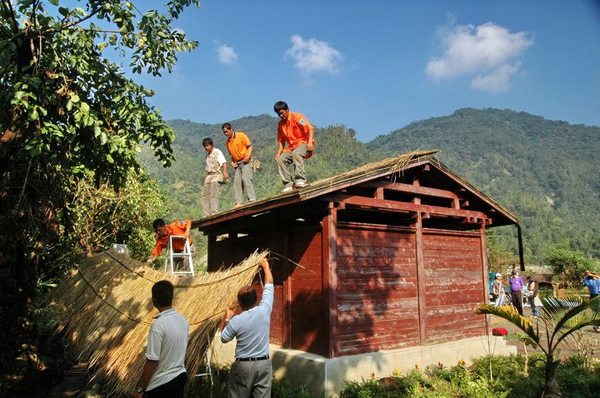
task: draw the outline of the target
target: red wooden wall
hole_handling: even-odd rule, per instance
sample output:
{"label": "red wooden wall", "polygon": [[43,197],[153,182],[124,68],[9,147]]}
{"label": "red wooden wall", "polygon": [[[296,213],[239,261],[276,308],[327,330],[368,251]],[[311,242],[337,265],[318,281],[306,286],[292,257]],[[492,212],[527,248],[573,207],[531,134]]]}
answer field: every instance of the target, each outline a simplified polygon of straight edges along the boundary
{"label": "red wooden wall", "polygon": [[425,230],[423,236],[423,246],[425,274],[425,290],[424,294],[425,304],[426,344],[436,343],[481,335],[485,333],[485,317],[475,315],[474,311],[484,300],[484,284],[482,280],[482,259],[480,233],[441,231],[429,231]]}
{"label": "red wooden wall", "polygon": [[[327,322],[328,305],[331,297],[323,275],[332,266],[336,267],[337,287],[333,292],[334,320],[332,326],[333,356],[343,356],[455,340],[486,334],[485,318],[473,315],[474,310],[484,299],[483,266],[481,233],[448,231],[425,229],[422,236],[422,269],[418,264],[417,230],[409,227],[391,227],[341,222],[337,225],[334,264],[323,264],[323,231],[318,228],[297,229],[283,233],[259,235],[213,242],[210,246],[209,258],[219,258],[223,265],[237,264],[257,248],[265,248],[289,258],[292,262],[274,259],[272,264],[275,280],[275,299],[271,322],[271,343],[325,356],[329,355],[329,326]],[[211,264],[209,270],[217,269],[221,264]],[[419,285],[423,291],[419,294]]]}
{"label": "red wooden wall", "polygon": [[340,225],[338,229],[337,262],[337,273],[338,277],[337,300],[338,325],[335,335],[335,352],[340,356],[419,345],[419,331],[415,242],[415,233],[410,231],[346,227]]}
{"label": "red wooden wall", "polygon": [[[338,285],[337,292],[337,327],[335,331],[335,356],[341,356],[455,340],[485,334],[485,318],[475,316],[473,311],[482,302],[484,295],[480,234],[476,233],[427,230],[423,233],[423,291],[419,297],[416,232],[409,229],[343,227],[338,227],[337,264]],[[419,300],[423,300],[423,321],[419,319]]]}
{"label": "red wooden wall", "polygon": [[322,355],[326,355],[327,346],[327,327],[323,314],[325,297],[322,289],[323,277],[321,241],[322,237],[321,231],[309,230],[292,232],[291,258],[302,266],[295,266],[289,279],[291,314],[291,325],[290,329],[291,339],[291,348]]}

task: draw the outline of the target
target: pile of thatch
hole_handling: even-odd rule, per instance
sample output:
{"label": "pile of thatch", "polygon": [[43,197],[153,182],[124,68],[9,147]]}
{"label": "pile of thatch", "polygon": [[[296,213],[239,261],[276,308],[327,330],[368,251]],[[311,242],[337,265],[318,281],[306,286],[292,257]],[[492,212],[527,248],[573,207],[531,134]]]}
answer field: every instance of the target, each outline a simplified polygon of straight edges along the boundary
{"label": "pile of thatch", "polygon": [[110,396],[130,396],[141,374],[144,362],[149,328],[157,311],[151,304],[151,286],[157,281],[168,278],[175,286],[174,307],[185,316],[190,325],[190,336],[186,358],[187,375],[196,375],[203,365],[204,355],[217,330],[226,308],[235,304],[238,289],[251,283],[258,269],[258,263],[267,253],[254,253],[238,266],[220,272],[200,274],[194,277],[184,277],[172,276],[145,266],[135,260],[108,251],[83,260],[68,278],[51,293],[49,298],[51,305],[55,307],[60,321],[59,329],[72,343],[97,377],[104,379]]}

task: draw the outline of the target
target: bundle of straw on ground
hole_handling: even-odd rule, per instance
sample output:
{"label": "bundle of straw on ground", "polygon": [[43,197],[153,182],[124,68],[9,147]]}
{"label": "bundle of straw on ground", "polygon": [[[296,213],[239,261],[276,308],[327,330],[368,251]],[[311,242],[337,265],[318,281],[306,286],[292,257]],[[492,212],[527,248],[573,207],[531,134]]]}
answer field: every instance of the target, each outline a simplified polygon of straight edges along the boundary
{"label": "bundle of straw on ground", "polygon": [[204,355],[215,335],[226,308],[236,304],[238,289],[251,284],[258,270],[258,263],[267,256],[266,252],[254,253],[237,266],[218,272],[201,274],[194,277],[173,276],[142,265],[139,261],[108,251],[84,259],[66,280],[50,293],[48,299],[59,320],[58,330],[71,342],[79,353],[81,360],[87,361],[93,374],[105,383],[105,389],[109,396],[130,396],[142,372],[149,329],[157,310],[153,306],[151,300],[151,287],[155,282],[165,279],[170,280],[175,286],[174,306],[190,323],[190,336],[186,357],[186,367],[189,375],[196,375],[204,362]]}

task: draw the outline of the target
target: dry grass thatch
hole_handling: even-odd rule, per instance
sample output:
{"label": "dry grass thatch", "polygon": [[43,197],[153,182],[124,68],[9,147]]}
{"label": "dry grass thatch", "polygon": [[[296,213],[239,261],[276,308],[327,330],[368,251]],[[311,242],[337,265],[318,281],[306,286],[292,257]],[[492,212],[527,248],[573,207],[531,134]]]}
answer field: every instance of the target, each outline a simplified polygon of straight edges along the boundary
{"label": "dry grass thatch", "polygon": [[96,375],[104,380],[110,396],[130,396],[142,372],[149,329],[157,310],[151,304],[151,288],[154,282],[165,279],[170,280],[175,286],[174,306],[190,323],[190,335],[186,357],[186,367],[189,375],[197,374],[203,364],[204,354],[213,339],[226,308],[236,303],[238,289],[251,283],[257,272],[259,263],[268,253],[254,253],[238,266],[220,272],[200,274],[194,277],[171,276],[142,265],[138,261],[106,251],[84,260],[78,265],[78,269],[49,295],[49,302],[54,306],[60,322],[59,328],[77,349],[82,359],[89,361],[89,367]]}

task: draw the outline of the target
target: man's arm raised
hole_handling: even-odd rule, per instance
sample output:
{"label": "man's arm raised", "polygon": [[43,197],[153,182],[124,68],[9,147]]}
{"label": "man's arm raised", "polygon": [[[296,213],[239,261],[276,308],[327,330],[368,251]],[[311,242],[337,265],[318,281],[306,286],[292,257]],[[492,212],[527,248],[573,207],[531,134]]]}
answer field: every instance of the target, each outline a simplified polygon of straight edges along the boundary
{"label": "man's arm raised", "polygon": [[265,258],[261,260],[259,264],[263,270],[265,275],[265,284],[273,284],[274,280],[273,281],[273,276],[269,266],[269,264],[266,258]]}

